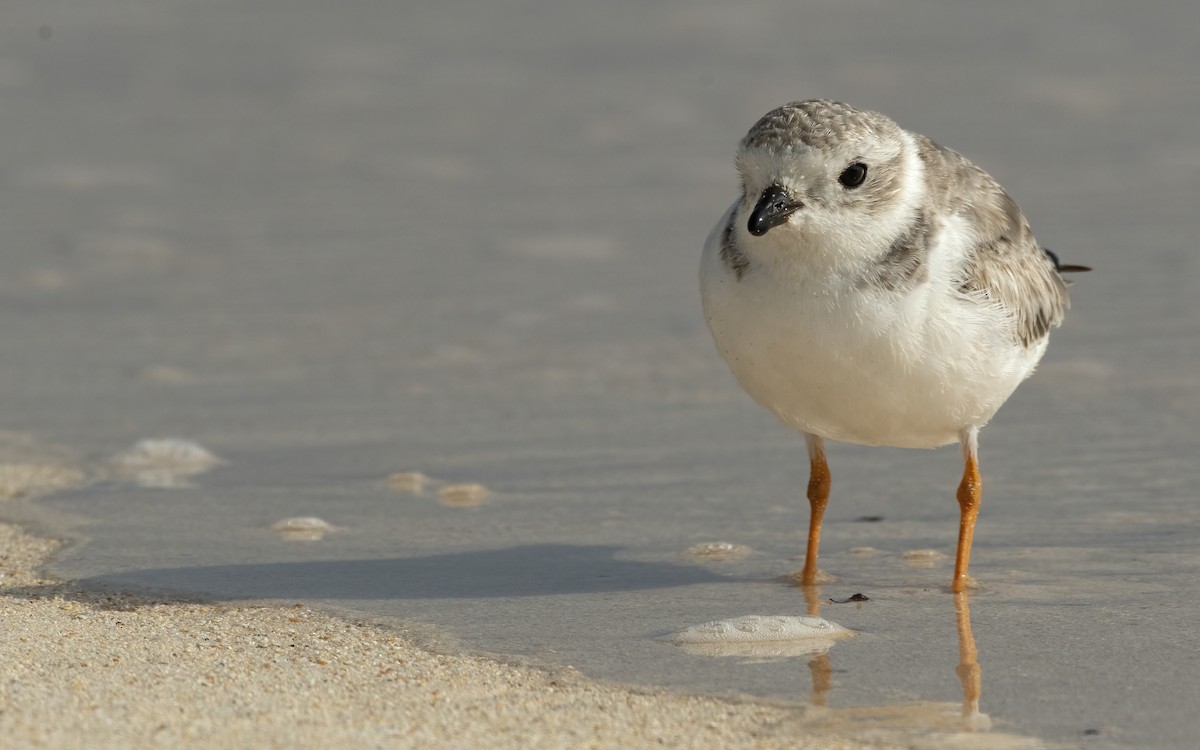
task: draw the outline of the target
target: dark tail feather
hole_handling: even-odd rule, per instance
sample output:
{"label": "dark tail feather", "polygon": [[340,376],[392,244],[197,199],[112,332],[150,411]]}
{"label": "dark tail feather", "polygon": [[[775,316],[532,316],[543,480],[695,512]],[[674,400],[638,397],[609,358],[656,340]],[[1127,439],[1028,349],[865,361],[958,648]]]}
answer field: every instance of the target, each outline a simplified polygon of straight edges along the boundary
{"label": "dark tail feather", "polygon": [[1060,273],[1074,273],[1092,271],[1091,267],[1079,265],[1063,264],[1060,261],[1057,254],[1047,248],[1042,248],[1046,255],[1051,259],[1055,266],[1056,270]]}

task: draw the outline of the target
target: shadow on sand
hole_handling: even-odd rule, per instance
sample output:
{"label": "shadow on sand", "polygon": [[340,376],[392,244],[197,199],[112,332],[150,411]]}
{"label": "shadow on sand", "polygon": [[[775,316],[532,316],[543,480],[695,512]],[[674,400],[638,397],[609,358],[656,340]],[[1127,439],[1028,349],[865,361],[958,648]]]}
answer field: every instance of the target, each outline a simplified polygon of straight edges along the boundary
{"label": "shadow on sand", "polygon": [[617,546],[548,544],[402,558],[240,564],[149,569],[110,573],[76,582],[86,589],[165,591],[222,599],[388,599],[497,598],[596,593],[667,588],[730,580],[695,566],[618,559],[615,555],[623,548]]}

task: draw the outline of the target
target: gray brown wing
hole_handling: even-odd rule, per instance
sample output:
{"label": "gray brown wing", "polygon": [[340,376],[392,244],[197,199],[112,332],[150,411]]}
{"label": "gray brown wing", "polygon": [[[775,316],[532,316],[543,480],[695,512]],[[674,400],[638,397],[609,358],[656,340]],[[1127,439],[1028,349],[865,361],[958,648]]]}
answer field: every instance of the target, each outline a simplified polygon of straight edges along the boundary
{"label": "gray brown wing", "polygon": [[1015,202],[991,176],[959,154],[926,139],[918,139],[922,157],[926,164],[930,189],[940,193],[951,212],[968,220],[977,230],[978,242],[967,254],[962,270],[961,290],[966,294],[981,295],[1013,312],[1015,338],[1025,347],[1034,345],[1061,323],[1069,303],[1066,286],[1053,261],[1038,244],[1025,217]]}

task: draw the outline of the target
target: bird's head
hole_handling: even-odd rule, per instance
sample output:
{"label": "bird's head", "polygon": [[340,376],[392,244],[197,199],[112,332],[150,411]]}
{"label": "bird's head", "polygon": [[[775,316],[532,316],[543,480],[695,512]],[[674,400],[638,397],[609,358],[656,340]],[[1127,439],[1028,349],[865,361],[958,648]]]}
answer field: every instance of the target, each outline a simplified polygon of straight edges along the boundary
{"label": "bird's head", "polygon": [[743,195],[737,209],[737,221],[749,236],[743,235],[744,245],[749,252],[774,250],[793,253],[807,249],[870,256],[889,244],[908,222],[923,189],[911,139],[888,117],[822,99],[790,103],[768,113],[754,125],[740,143],[736,161],[742,180]]}

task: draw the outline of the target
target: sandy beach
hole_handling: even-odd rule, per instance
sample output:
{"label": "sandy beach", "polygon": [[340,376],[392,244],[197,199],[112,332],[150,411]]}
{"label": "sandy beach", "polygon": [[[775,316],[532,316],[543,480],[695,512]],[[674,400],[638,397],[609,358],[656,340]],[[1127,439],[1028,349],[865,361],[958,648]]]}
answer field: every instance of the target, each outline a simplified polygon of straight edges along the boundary
{"label": "sandy beach", "polygon": [[554,674],[478,658],[432,654],[414,647],[400,632],[325,616],[300,603],[288,608],[232,606],[85,592],[70,584],[38,577],[35,570],[58,545],[4,525],[0,530],[2,561],[0,584],[0,660],[7,666],[0,687],[0,732],[6,747],[88,748],[111,747],[476,747],[480,748],[694,746],[761,748],[857,746],[787,731],[799,711],[629,691],[587,682],[570,671]]}
{"label": "sandy beach", "polygon": [[[656,3],[421,2],[50,0],[6,6],[0,27],[0,713],[0,747],[1047,747],[1192,750],[1200,733],[1200,471],[1195,460],[1200,409],[1200,224],[1197,220],[1200,3],[1173,0],[1145,7],[1116,0],[976,4],[679,0]],[[948,595],[958,523],[959,453],[829,444],[833,488],[820,549],[824,584],[810,599],[787,583],[807,540],[805,443],[741,390],[715,351],[701,310],[696,272],[704,239],[740,188],[732,157],[745,130],[774,106],[825,97],[876,111],[969,157],[1011,191],[1044,247],[1095,271],[1075,277],[1069,312],[1038,367],[980,435],[983,499],[970,570],[980,586],[963,598]],[[819,616],[854,633],[821,650],[707,651],[668,637],[715,621]]]}
{"label": "sandy beach", "polygon": [[[1000,734],[935,736],[922,731],[916,746],[911,736],[873,726],[853,733],[855,722],[871,723],[873,711],[831,713],[808,706],[778,706],[695,697],[595,683],[568,668],[553,672],[464,655],[437,654],[417,648],[403,632],[370,623],[346,621],[314,611],[300,601],[289,607],[238,606],[85,591],[69,583],[40,577],[36,570],[59,545],[4,524],[0,529],[0,659],[5,666],[0,683],[0,735],[8,748],[268,747],[273,748],[386,747],[455,748],[590,748],[687,747],[829,749],[932,747],[1009,748],[1044,747],[1038,742]],[[937,709],[909,707],[916,714]]]}

